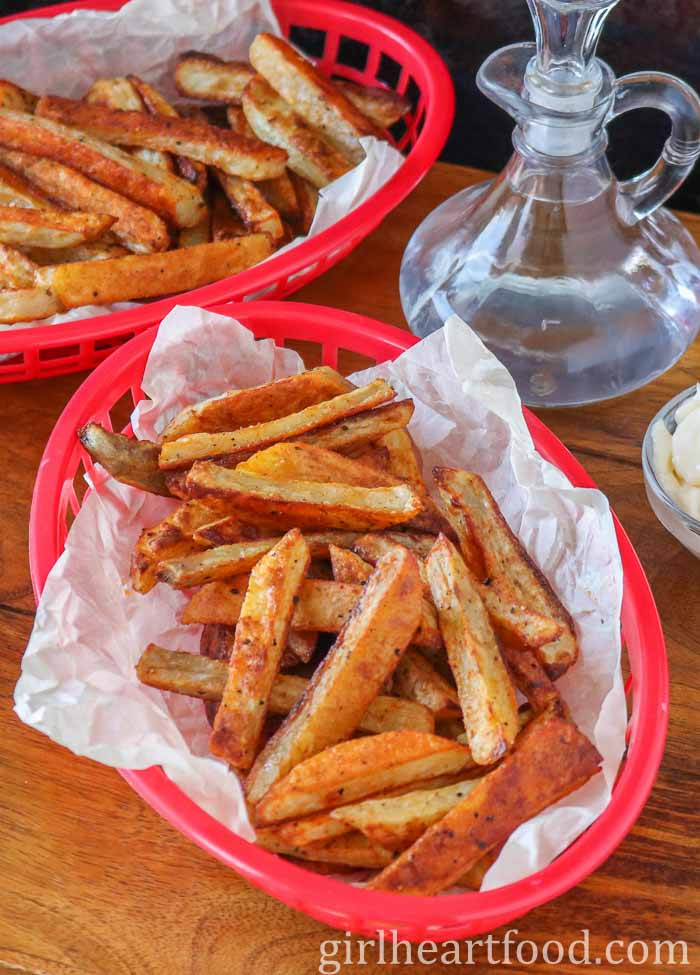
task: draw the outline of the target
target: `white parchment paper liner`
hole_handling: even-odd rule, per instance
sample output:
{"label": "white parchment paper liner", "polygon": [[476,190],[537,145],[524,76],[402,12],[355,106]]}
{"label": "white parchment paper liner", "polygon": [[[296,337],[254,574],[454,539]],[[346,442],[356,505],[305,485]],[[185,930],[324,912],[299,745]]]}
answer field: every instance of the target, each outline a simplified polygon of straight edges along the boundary
{"label": "white parchment paper liner", "polygon": [[[593,821],[607,805],[624,746],[626,711],[620,666],[621,565],[607,500],[599,491],[572,488],[565,477],[535,452],[511,377],[468,327],[454,316],[438,331],[396,359],[352,377],[359,382],[381,374],[417,404],[410,430],[420,448],[427,474],[435,464],[468,468],[483,474],[513,528],[551,581],[575,619],[582,647],[581,661],[559,683],[575,719],[604,757],[603,774],[515,831],[485,880],[483,890],[515,881],[545,866]],[[186,597],[162,584],[143,597],[128,588],[129,557],[140,530],[161,518],[177,503],[140,492],[106,477],[84,502],[69,535],[66,548],[47,579],[14,697],[18,716],[75,752],[116,767],[143,768],[157,764],[200,806],[240,835],[251,838],[237,778],[207,752],[208,727],[201,702],[140,686],[132,669],[148,642],[197,652],[200,627],[181,627],[176,619]],[[229,388],[254,385],[299,371],[304,367],[296,352],[275,347],[270,340],[258,341],[239,323],[200,309],[177,307],[164,319],[150,354],[142,386],[148,397],[134,411],[133,423],[137,436],[153,438],[182,406]]]}
{"label": "white parchment paper liner", "polygon": [[[0,60],[2,76],[38,94],[50,93],[80,98],[95,79],[137,73],[176,102],[184,101],[174,88],[173,73],[179,55],[188,50],[201,50],[228,59],[247,60],[250,43],[261,30],[280,35],[280,28],[268,0],[165,0],[131,0],[116,12],[81,10],[51,18],[20,19],[0,26]],[[328,228],[375,193],[400,168],[404,157],[388,143],[368,136],[360,141],[367,155],[360,164],[322,190],[308,238]],[[139,306],[137,302],[111,305],[86,306],[31,323],[0,325],[0,331],[68,322]],[[275,252],[269,260],[307,240],[300,236]]]}

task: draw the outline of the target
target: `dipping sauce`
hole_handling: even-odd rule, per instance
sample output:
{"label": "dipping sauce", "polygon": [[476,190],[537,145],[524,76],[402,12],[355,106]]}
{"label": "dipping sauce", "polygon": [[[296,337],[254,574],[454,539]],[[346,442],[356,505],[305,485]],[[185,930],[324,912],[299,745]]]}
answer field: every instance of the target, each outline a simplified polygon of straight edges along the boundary
{"label": "dipping sauce", "polygon": [[684,511],[700,521],[700,384],[698,384],[695,395],[681,404],[676,411],[674,418],[676,426],[675,431],[671,434],[662,420],[657,420],[652,429],[653,457],[654,471],[660,485],[672,500]]}

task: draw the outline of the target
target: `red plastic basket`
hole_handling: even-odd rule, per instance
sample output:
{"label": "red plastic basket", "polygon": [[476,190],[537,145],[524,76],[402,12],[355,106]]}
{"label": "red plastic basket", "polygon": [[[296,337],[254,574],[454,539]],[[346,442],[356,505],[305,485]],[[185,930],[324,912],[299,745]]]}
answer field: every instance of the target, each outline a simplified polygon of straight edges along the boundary
{"label": "red plastic basket", "polygon": [[[396,929],[401,938],[443,940],[477,935],[512,920],[564,892],[583,880],[613,852],[635,822],[653,785],[664,748],[668,709],[668,682],[664,642],[659,618],[645,574],[624,530],[614,518],[624,571],[623,628],[631,672],[626,689],[631,698],[628,750],[609,806],[590,828],[547,868],[521,881],[493,891],[441,897],[416,898],[366,891],[316,874],[281,859],[234,835],[193,803],[157,768],[121,772],[130,785],[173,826],[254,884],[290,906],[338,928],[371,935],[379,929]],[[81,507],[75,490],[89,461],[77,441],[76,430],[89,420],[110,423],[110,412],[125,395],[133,404],[143,398],[140,385],[147,357],[156,334],[155,327],[123,347],[87,378],[64,409],[44,452],[35,486],[30,523],[30,563],[35,595],[38,600],[48,574],[64,548],[70,515]],[[259,337],[272,337],[279,346],[300,340],[318,347],[321,362],[337,367],[339,351],[346,350],[380,361],[395,358],[416,341],[409,333],[351,313],[297,303],[260,302],[219,306],[214,310],[237,318]],[[563,471],[577,487],[596,487],[591,478],[555,436],[526,409],[526,420],[540,454]]]}
{"label": "red plastic basket", "polygon": [[[415,104],[395,145],[408,153],[399,171],[368,200],[331,227],[291,251],[232,277],[184,294],[145,304],[137,308],[63,324],[0,332],[0,356],[12,355],[11,359],[0,361],[0,383],[27,380],[92,368],[125,341],[159,321],[178,302],[208,307],[227,300],[281,299],[318,277],[354,249],[411,191],[435,162],[449,134],[454,114],[454,91],[449,74],[439,55],[416,33],[389,17],[360,6],[335,0],[272,0],[283,33],[288,36],[293,28],[310,28],[323,40],[323,52],[316,62],[325,74],[347,78],[365,84],[383,84],[411,96]],[[119,10],[126,0],[83,0],[24,13],[21,17],[49,17],[82,9]],[[359,45],[367,48],[364,69],[344,64],[344,48]],[[15,18],[0,18],[0,25]]]}

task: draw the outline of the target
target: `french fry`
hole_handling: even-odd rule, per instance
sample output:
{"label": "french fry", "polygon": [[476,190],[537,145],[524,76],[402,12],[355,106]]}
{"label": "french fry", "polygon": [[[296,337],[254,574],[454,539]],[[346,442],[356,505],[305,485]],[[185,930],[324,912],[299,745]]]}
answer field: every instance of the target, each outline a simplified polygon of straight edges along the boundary
{"label": "french fry", "polygon": [[290,170],[290,177],[296,198],[297,214],[293,221],[298,234],[303,235],[308,234],[312,225],[318,203],[319,194],[317,188],[306,178]]}
{"label": "french fry", "polygon": [[547,675],[535,653],[531,651],[514,649],[504,645],[502,649],[504,659],[511,674],[514,682],[519,691],[523,694],[535,713],[540,713],[546,710],[557,711],[568,718],[569,712],[557,688]]}
{"label": "french fry", "polygon": [[44,288],[32,287],[13,290],[0,290],[0,323],[7,324],[27,323],[49,317],[64,310],[59,301],[52,295],[47,293]]}
{"label": "french fry", "polygon": [[369,579],[373,570],[373,566],[367,563],[352,551],[333,545],[329,545],[329,552],[334,580],[339,583],[362,585]]}
{"label": "french fry", "polygon": [[[236,543],[219,546],[207,552],[186,559],[163,562],[159,569],[159,578],[176,588],[185,588],[227,578],[248,571],[255,563],[279,541],[279,536],[247,540]],[[304,534],[313,557],[327,557],[329,544],[334,544],[346,547],[350,546],[359,533],[328,530],[330,531]]]}
{"label": "french fry", "polygon": [[337,528],[355,531],[386,528],[409,520],[421,510],[421,502],[411,487],[405,484],[382,488],[364,488],[334,483],[277,480],[237,470],[229,470],[209,461],[197,461],[189,472],[185,483],[190,496],[205,499],[224,500],[238,511],[263,516],[272,509],[283,522],[311,529]]}
{"label": "french fry", "polygon": [[21,289],[32,288],[34,284],[35,275],[38,265],[20,251],[0,243],[0,281],[3,288]]}
{"label": "french fry", "polygon": [[184,155],[194,160],[217,167],[227,173],[251,179],[260,179],[278,176],[284,169],[288,157],[284,150],[257,140],[250,140],[195,119],[168,118],[158,115],[149,116],[142,112],[123,111],[54,96],[42,96],[36,107],[36,114],[40,117],[74,127],[86,132],[94,138],[101,139],[123,146],[136,146]]}
{"label": "french fry", "polygon": [[[59,208],[19,173],[14,172],[9,166],[0,163],[0,206],[14,206],[44,210],[59,210]],[[9,151],[0,145],[0,161],[4,162],[6,155]]]}
{"label": "french fry", "polygon": [[333,819],[331,814],[323,812],[314,815],[286,822],[263,830],[263,834],[270,836],[286,846],[307,848],[314,845],[327,843],[338,836],[351,832],[353,828],[338,819]]}
{"label": "french fry", "polygon": [[268,742],[256,760],[246,782],[246,793],[251,804],[259,802],[273,783],[284,776],[298,763],[350,735],[358,726],[370,704],[394,669],[417,627],[420,616],[420,581],[415,557],[404,551],[389,554],[378,564],[346,624],[293,712]]}
{"label": "french fry", "polygon": [[339,807],[331,811],[328,818],[364,833],[371,842],[393,851],[403,851],[419,838],[427,829],[442,818],[472,792],[481,779],[476,778],[462,781],[436,789],[418,790],[391,797],[381,797]]}
{"label": "french fry", "polygon": [[[136,667],[137,674],[141,683],[163,690],[218,703],[222,697],[228,674],[227,662],[233,642],[233,630],[224,626],[224,641],[220,639],[220,633],[209,633],[214,638],[205,656],[179,651],[170,651],[151,643],[142,655]],[[427,709],[415,703],[380,695],[370,703],[358,726],[358,731],[375,734],[406,729],[433,732],[433,717]],[[302,698],[309,682],[305,677],[280,673],[274,680],[269,700],[269,713],[285,717]]]}
{"label": "french fry", "polygon": [[459,697],[455,688],[446,681],[416,649],[408,648],[394,673],[393,692],[400,697],[417,702],[429,708],[439,718],[453,717],[460,714]]}
{"label": "french fry", "polygon": [[259,386],[229,391],[185,408],[170,421],[163,431],[162,438],[164,442],[177,439],[188,434],[205,432],[210,433],[230,431],[279,418],[332,398],[353,388],[351,384],[333,369],[324,366]]}
{"label": "french fry", "polygon": [[309,550],[299,529],[292,529],[253,568],[237,625],[226,684],[210,738],[210,751],[238,769],[245,770],[251,766],[257,752],[272,686],[276,677],[287,638],[296,596],[310,561]]}
{"label": "french fry", "polygon": [[[84,96],[84,100],[90,104],[127,111],[145,112],[146,108],[144,101],[130,79],[125,77],[99,79],[93,83]],[[136,148],[129,151],[135,157],[147,163],[174,173],[175,169],[173,158],[169,153],[147,148]]]}
{"label": "french fry", "polygon": [[312,659],[317,647],[318,637],[318,633],[310,630],[289,630],[287,641],[287,650],[296,657],[296,662],[308,663]]}
{"label": "french fry", "polygon": [[428,556],[426,567],[434,603],[437,608],[440,628],[447,650],[451,668],[455,677],[467,735],[474,760],[481,765],[488,765],[501,758],[512,745],[518,732],[517,705],[514,690],[483,604],[460,555],[450,541],[441,535]]}
{"label": "french fry", "polygon": [[102,304],[155,297],[193,289],[238,273],[265,258],[271,253],[269,238],[262,233],[224,242],[204,244],[158,254],[140,254],[100,261],[82,262],[40,269],[36,282],[50,289],[67,309],[90,304]]}
{"label": "french fry", "polygon": [[372,844],[361,834],[348,834],[339,836],[323,846],[317,845],[310,848],[289,845],[282,842],[273,830],[260,829],[256,831],[256,843],[271,852],[301,859],[309,859],[328,863],[349,865],[357,869],[372,869],[384,867],[391,862],[392,857],[390,852],[378,848]]}
{"label": "french fry", "polygon": [[130,252],[122,246],[108,241],[106,237],[99,240],[68,248],[55,248],[51,249],[34,247],[24,248],[24,253],[38,265],[50,265],[102,260],[125,256]]}
{"label": "french fry", "polygon": [[405,426],[413,415],[414,405],[411,400],[403,400],[398,402],[379,407],[349,418],[344,418],[321,428],[304,432],[294,439],[347,454],[358,447],[371,443],[390,430]]}
{"label": "french fry", "polygon": [[243,524],[233,514],[222,518],[217,516],[215,520],[203,525],[193,533],[193,540],[203,548],[212,548],[235,543],[248,539],[254,539],[258,537],[257,531],[251,526]]}
{"label": "french fry", "polygon": [[[308,578],[302,585],[292,621],[292,629],[338,633],[350,617],[362,593],[362,585]],[[227,581],[207,582],[194,594],[182,613],[182,622],[188,624],[205,624],[216,623],[232,625],[238,621],[242,602],[241,586],[235,581],[231,583],[230,572],[222,573]],[[206,554],[213,555],[213,551],[176,560],[160,562],[156,570],[157,576],[177,588],[187,588],[202,580],[202,565],[206,566],[211,576],[214,559],[206,559]],[[419,624],[414,636],[414,643],[431,647],[441,646],[441,640],[434,611],[428,613],[426,601],[422,600]],[[263,549],[270,550],[271,539],[229,546],[243,553],[250,553],[248,561],[242,556],[236,561],[241,573],[250,568],[253,559],[259,560]],[[313,535],[307,533],[306,539],[313,554],[314,548]]]}
{"label": "french fry", "polygon": [[67,208],[97,214],[105,214],[114,218],[110,230],[127,248],[138,253],[149,253],[166,250],[170,244],[170,237],[165,222],[154,212],[91,180],[76,170],[48,159],[39,159],[26,153],[0,150],[0,158],[13,168],[22,173],[40,190]]}
{"label": "french fry", "polygon": [[0,79],[0,107],[21,111],[29,113],[33,112],[38,99],[35,95],[10,81],[5,79]]}
{"label": "french fry", "polygon": [[248,232],[241,218],[231,205],[226,195],[219,186],[213,188],[211,196],[212,201],[211,208],[211,236],[213,241],[224,241],[246,236]]}
{"label": "french fry", "polygon": [[260,181],[257,185],[267,201],[280,215],[285,221],[294,225],[301,215],[294,183],[289,172],[285,171],[282,175],[274,179]]}
{"label": "french fry", "polygon": [[423,503],[424,509],[414,520],[413,525],[416,529],[437,534],[442,532],[451,536],[452,532],[447,520],[428,493],[423,477],[416,447],[407,429],[398,429],[385,434],[377,444],[387,452],[386,472],[411,484],[419,494]]}
{"label": "french fry", "polygon": [[[173,118],[179,118],[180,114],[170,103],[166,98],[151,85],[136,75],[129,75],[128,79],[140,97],[147,111],[152,114]],[[175,155],[176,166],[180,176],[195,185],[203,194],[206,189],[208,182],[208,174],[207,167],[202,163],[182,155]]]}
{"label": "french fry", "polygon": [[110,216],[80,212],[64,212],[56,210],[47,211],[9,206],[0,206],[0,242],[13,245],[59,248],[72,246],[98,238],[114,223],[114,218]]}
{"label": "french fry", "polygon": [[113,477],[124,483],[158,495],[171,496],[164,477],[157,464],[159,446],[148,441],[141,441],[108,431],[95,422],[90,422],[78,430],[78,438],[92,459],[103,466]]}
{"label": "french fry", "polygon": [[391,386],[383,380],[376,380],[363,387],[351,390],[287,415],[282,415],[275,419],[257,423],[236,431],[225,433],[194,433],[181,436],[175,441],[169,439],[164,442],[161,453],[161,466],[165,469],[174,469],[189,466],[196,460],[220,456],[247,453],[258,450],[280,440],[286,440],[297,437],[340,419],[344,419],[391,400],[395,395]]}
{"label": "french fry", "polygon": [[586,782],[598,769],[601,759],[593,745],[570,722],[558,715],[545,712],[528,726],[520,737],[516,748],[500,765],[485,776],[471,793],[429,829],[395,861],[370,882],[370,889],[408,894],[430,896],[448,888],[487,852],[503,842],[515,828]]}
{"label": "french fry", "polygon": [[359,141],[361,136],[373,135],[379,138],[384,136],[367,117],[363,115],[333,82],[321,75],[312,64],[283,39],[267,33],[259,33],[250,46],[249,55],[252,66],[287,102],[294,105],[296,110],[308,124],[322,133],[329,143],[354,163],[360,162],[365,156]]}
{"label": "french fry", "polygon": [[192,185],[163,169],[146,163],[103,141],[92,138],[81,131],[44,118],[0,108],[0,144],[10,148],[51,159],[78,170],[95,181],[154,211],[179,227],[194,226],[200,219],[205,203],[200,193]]}
{"label": "french fry", "polygon": [[259,188],[250,180],[217,171],[217,177],[224,192],[229,202],[238,214],[249,232],[256,233],[267,233],[275,244],[279,244],[285,234],[284,228],[279,214],[267,201]]}
{"label": "french fry", "polygon": [[246,62],[234,61],[224,61],[214,55],[197,52],[188,52],[180,56],[175,72],[175,84],[180,94],[190,98],[217,101],[229,104],[239,104],[245,87],[254,75],[251,65]]}
{"label": "french fry", "polygon": [[349,80],[335,78],[332,82],[358,110],[378,128],[388,128],[394,124],[411,110],[411,102],[406,96],[387,88],[361,85]]}
{"label": "french fry", "polygon": [[[411,783],[446,773],[458,772],[471,766],[472,759],[468,749],[457,743],[430,734],[404,730],[340,742],[299,762],[285,775],[272,781],[254,808],[255,824],[267,825],[334,808]],[[248,786],[251,802],[256,799]]]}
{"label": "french fry", "polygon": [[401,482],[397,478],[381,473],[358,462],[330,450],[301,442],[280,442],[257,452],[245,461],[237,463],[236,470],[283,480],[293,480],[300,479],[325,483],[335,483],[366,487],[382,487],[393,486]]}
{"label": "french fry", "polygon": [[464,517],[481,555],[487,576],[513,593],[517,603],[547,618],[552,618],[559,627],[559,635],[547,642],[540,643],[535,650],[549,677],[553,680],[562,675],[577,659],[579,650],[573,622],[542,573],[535,565],[509,527],[483,480],[475,474],[440,467],[434,473],[441,489],[450,500],[450,506]]}
{"label": "french fry", "polygon": [[190,501],[181,505],[172,513],[150,528],[142,531],[132,556],[130,575],[134,590],[143,593],[150,591],[157,582],[156,569],[159,562],[165,559],[181,557],[199,551],[202,547],[194,537],[197,528],[209,524],[216,515],[209,508],[197,501]]}
{"label": "french fry", "polygon": [[[315,187],[320,188],[340,177],[351,168],[351,163],[310,127],[285,100],[280,97],[262,78],[254,77],[247,85],[242,97],[243,108],[248,122],[258,138],[268,145],[276,147],[286,154],[288,168],[311,182]],[[267,178],[280,173],[266,173],[260,178]]]}

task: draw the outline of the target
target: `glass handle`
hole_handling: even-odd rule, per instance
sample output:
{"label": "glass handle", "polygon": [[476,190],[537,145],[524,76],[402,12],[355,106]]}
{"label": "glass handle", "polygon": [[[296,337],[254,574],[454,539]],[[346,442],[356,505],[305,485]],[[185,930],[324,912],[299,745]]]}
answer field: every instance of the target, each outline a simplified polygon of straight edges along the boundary
{"label": "glass handle", "polygon": [[648,170],[633,178],[619,184],[618,208],[622,217],[629,223],[634,223],[649,215],[666,201],[671,194],[680,186],[692,169],[700,153],[700,99],[693,89],[676,77],[658,72],[639,72],[622,77],[616,82],[611,119],[637,108],[656,108],[666,113],[671,121],[671,132],[656,163]]}

